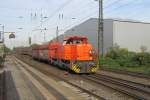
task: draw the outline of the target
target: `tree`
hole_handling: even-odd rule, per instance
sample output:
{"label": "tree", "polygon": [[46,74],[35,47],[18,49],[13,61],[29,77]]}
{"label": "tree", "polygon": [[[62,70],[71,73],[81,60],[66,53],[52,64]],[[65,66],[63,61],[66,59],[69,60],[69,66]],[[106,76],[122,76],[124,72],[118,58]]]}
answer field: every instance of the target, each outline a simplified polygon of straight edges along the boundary
{"label": "tree", "polygon": [[147,51],[147,47],[145,46],[141,46],[140,49],[142,53],[146,52]]}

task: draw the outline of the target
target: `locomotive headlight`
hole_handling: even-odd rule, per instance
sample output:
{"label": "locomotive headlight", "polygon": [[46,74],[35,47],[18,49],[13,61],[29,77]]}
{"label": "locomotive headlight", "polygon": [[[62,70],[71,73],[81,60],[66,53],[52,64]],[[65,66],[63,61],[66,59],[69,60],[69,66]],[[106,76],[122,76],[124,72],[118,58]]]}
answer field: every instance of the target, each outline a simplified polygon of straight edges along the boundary
{"label": "locomotive headlight", "polygon": [[89,53],[91,57],[93,55],[97,53],[93,50],[90,50]]}
{"label": "locomotive headlight", "polygon": [[89,53],[92,54],[92,50],[90,50]]}

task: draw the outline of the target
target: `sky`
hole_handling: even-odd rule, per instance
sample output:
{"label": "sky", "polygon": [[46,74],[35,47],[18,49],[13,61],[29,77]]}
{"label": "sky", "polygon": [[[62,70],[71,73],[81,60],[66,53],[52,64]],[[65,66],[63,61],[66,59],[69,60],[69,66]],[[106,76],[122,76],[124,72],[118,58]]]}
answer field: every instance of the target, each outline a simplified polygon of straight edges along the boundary
{"label": "sky", "polygon": [[[11,48],[19,46],[28,46],[28,37],[32,37],[32,44],[36,43],[40,44],[44,42],[50,41],[51,39],[55,38],[56,28],[58,25],[59,29],[59,34],[62,34],[68,29],[85,21],[90,18],[97,18],[98,16],[98,2],[94,0],[0,0],[0,24],[4,25],[5,27],[5,32],[15,32],[16,38],[14,39],[9,39],[9,37],[10,33],[5,34],[5,45]],[[104,0],[104,18],[112,18],[129,19],[141,21],[150,22],[150,13],[148,13],[150,9],[150,0]],[[41,29],[43,29],[46,28],[46,30],[41,31]],[[44,38],[44,32],[45,34],[45,41]],[[0,26],[0,31],[2,30]]]}

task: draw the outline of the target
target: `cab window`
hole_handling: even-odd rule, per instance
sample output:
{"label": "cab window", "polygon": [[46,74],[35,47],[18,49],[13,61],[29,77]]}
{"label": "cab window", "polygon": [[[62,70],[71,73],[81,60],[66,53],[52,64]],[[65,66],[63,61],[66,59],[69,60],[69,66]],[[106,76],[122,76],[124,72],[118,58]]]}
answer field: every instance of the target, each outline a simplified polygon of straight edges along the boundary
{"label": "cab window", "polygon": [[67,39],[66,44],[73,44],[73,40],[68,40]]}
{"label": "cab window", "polygon": [[74,39],[73,44],[82,44],[82,41],[80,40],[75,40]]}
{"label": "cab window", "polygon": [[82,44],[84,42],[81,40],[68,40],[63,43],[64,45],[64,43],[67,44]]}

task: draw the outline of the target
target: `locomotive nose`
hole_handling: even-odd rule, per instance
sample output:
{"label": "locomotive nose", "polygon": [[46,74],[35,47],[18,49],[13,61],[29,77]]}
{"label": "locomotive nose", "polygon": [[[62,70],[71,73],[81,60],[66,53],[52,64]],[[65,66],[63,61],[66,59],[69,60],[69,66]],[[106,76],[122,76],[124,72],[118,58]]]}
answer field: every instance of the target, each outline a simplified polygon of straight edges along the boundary
{"label": "locomotive nose", "polygon": [[96,67],[96,62],[92,61],[77,61],[75,62],[74,63],[72,67],[73,69],[76,73],[92,73],[96,72],[97,68]]}

